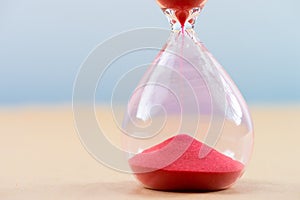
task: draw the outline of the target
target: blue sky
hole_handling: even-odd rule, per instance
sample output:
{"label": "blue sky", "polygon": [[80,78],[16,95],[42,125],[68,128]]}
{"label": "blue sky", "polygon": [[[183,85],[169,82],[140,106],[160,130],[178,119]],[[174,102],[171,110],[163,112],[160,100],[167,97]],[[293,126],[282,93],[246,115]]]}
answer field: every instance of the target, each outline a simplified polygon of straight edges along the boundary
{"label": "blue sky", "polygon": [[[100,43],[113,35],[126,30],[141,27],[157,27],[168,28],[169,24],[153,0],[132,0],[128,1],[112,0],[106,2],[93,0],[50,0],[39,1],[35,0],[1,0],[0,5],[0,105],[38,104],[65,103],[71,102],[73,83],[80,66],[91,50]],[[300,28],[299,24],[300,14],[298,10],[300,3],[296,0],[287,0],[283,2],[278,0],[253,1],[233,0],[223,1],[209,0],[196,25],[196,31],[201,39],[210,51],[220,62],[236,82],[249,103],[279,103],[300,102]]]}

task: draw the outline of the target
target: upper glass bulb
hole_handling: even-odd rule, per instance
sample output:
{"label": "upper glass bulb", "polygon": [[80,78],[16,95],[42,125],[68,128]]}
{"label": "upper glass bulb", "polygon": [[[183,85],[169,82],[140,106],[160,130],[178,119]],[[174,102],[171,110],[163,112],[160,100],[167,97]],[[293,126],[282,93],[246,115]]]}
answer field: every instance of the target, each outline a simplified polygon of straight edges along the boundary
{"label": "upper glass bulb", "polygon": [[191,24],[194,24],[194,17],[192,13],[195,13],[195,10],[201,10],[204,6],[207,0],[157,0],[158,5],[160,6],[162,10],[166,13],[168,17],[172,17],[170,19],[172,24],[174,24],[177,22],[182,26],[180,27],[184,27],[185,23],[188,22]]}

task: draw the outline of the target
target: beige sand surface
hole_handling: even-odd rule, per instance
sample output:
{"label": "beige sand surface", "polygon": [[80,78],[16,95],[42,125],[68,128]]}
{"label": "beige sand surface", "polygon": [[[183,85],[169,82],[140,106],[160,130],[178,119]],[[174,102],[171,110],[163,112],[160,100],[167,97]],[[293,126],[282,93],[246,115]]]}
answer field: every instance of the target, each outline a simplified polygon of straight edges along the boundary
{"label": "beige sand surface", "polygon": [[228,190],[211,193],[175,193],[161,192],[144,189],[135,182],[134,178],[130,175],[120,173],[102,166],[87,153],[78,139],[74,126],[72,110],[70,106],[56,106],[49,107],[41,106],[22,108],[0,108],[0,200],[11,200],[15,199],[22,200],[44,200],[53,199],[57,200],[76,199],[158,199],[203,199],[207,200],[216,199],[232,200],[253,199],[257,200],[264,199],[277,199],[300,200],[300,106],[294,106],[252,107],[252,113],[255,125],[255,149],[253,157],[245,175],[235,186]]}

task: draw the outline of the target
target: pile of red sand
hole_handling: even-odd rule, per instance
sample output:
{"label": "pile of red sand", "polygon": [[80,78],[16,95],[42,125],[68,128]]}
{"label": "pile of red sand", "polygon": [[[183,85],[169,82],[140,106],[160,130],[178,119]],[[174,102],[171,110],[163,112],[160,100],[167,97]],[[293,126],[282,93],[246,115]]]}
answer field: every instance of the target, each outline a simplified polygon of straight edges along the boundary
{"label": "pile of red sand", "polygon": [[[171,138],[132,157],[129,161],[129,163],[138,180],[147,188],[159,190],[176,191],[188,191],[193,190],[204,191],[219,190],[229,188],[241,175],[244,168],[243,164],[213,149],[208,154],[206,157],[199,159],[199,152],[201,147],[210,148],[197,140],[185,134],[181,134]],[[181,155],[178,157],[174,157],[174,155]]]}

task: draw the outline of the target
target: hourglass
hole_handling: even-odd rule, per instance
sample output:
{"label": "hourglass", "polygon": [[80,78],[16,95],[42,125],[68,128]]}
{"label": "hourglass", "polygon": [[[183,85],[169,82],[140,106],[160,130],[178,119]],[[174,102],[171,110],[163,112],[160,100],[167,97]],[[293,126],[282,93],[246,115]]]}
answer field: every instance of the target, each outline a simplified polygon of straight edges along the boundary
{"label": "hourglass", "polygon": [[251,118],[246,104],[237,87],[222,67],[197,38],[193,28],[196,20],[206,1],[202,0],[157,0],[157,2],[168,19],[172,27],[171,34],[166,44],[161,50],[147,71],[132,95],[128,103],[123,122],[123,129],[126,136],[130,136],[130,140],[123,139],[124,144],[130,152],[127,156],[129,165],[136,178],[144,187],[158,190],[175,191],[187,191],[191,190],[204,191],[220,190],[228,188],[234,184],[244,172],[252,152],[253,142],[253,130]]}

